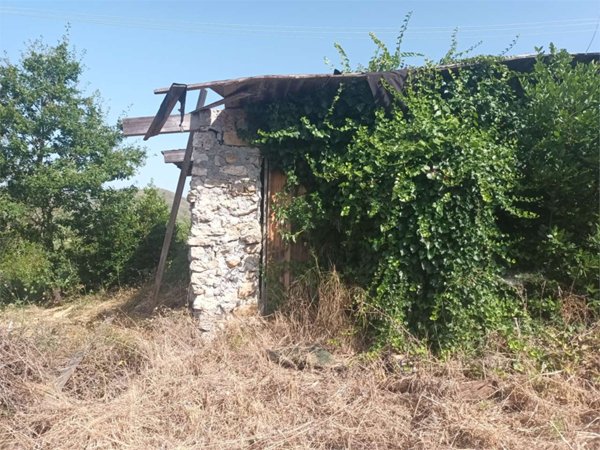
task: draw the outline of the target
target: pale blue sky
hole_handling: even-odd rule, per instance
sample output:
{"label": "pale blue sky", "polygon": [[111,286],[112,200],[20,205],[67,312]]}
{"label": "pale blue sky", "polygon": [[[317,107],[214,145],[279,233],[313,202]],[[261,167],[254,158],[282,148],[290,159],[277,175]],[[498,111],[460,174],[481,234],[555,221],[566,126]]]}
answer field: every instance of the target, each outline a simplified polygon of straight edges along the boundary
{"label": "pale blue sky", "polygon": [[[600,31],[596,32],[600,15],[600,1],[566,1],[425,1],[236,1],[16,1],[0,0],[0,47],[13,62],[17,60],[27,41],[42,36],[47,43],[54,43],[63,34],[66,22],[71,24],[71,41],[78,50],[86,52],[83,58],[86,69],[84,80],[90,90],[99,90],[109,111],[108,120],[114,123],[119,116],[154,115],[163,97],[152,94],[154,88],[168,86],[173,82],[190,83],[251,75],[329,72],[323,57],[338,61],[332,42],[341,42],[354,64],[368,61],[373,49],[367,33],[371,30],[392,46],[404,15],[411,10],[413,14],[405,41],[405,49],[424,53],[433,58],[439,57],[447,51],[453,27],[459,27],[459,48],[467,48],[482,39],[478,53],[500,53],[517,34],[519,39],[511,54],[532,53],[535,46],[546,46],[550,41],[572,52],[600,51]],[[153,138],[144,144],[148,151],[147,162],[133,181],[142,187],[152,179],[157,186],[174,190],[179,171],[162,163],[161,149],[185,147],[186,135],[170,135]]]}

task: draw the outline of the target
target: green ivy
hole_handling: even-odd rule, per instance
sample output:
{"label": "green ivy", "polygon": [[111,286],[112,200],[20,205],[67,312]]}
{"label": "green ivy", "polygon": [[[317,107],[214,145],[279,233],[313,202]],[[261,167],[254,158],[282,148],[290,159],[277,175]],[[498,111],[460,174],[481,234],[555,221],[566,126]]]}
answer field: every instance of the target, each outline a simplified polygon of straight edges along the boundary
{"label": "green ivy", "polygon": [[[265,105],[254,105],[248,112],[251,136],[272,164],[287,171],[289,188],[279,199],[277,218],[291,222],[288,238],[294,240],[300,236],[309,241],[318,256],[341,271],[347,279],[369,290],[369,317],[380,344],[403,346],[406,329],[440,350],[473,346],[492,330],[510,336],[516,319],[526,327],[531,315],[522,286],[511,276],[535,255],[541,259],[530,266],[544,278],[553,274],[547,268],[551,254],[563,259],[564,281],[583,271],[588,275],[598,263],[589,246],[597,244],[597,229],[586,224],[597,224],[597,212],[588,212],[571,227],[566,225],[578,207],[571,210],[568,196],[575,194],[588,204],[598,205],[598,169],[587,165],[588,153],[580,142],[598,149],[598,135],[580,129],[598,115],[597,98],[585,102],[575,83],[594,93],[598,88],[597,66],[578,67],[566,54],[552,49],[550,56],[540,55],[532,74],[514,73],[497,57],[472,58],[457,68],[441,70],[430,64],[412,72],[403,93],[394,93],[396,103],[388,111],[375,108],[365,82],[345,83],[336,91],[329,90]],[[556,235],[552,249],[529,237],[547,222],[545,209],[553,204],[543,190],[577,167],[585,167],[585,181],[550,190],[560,202],[561,230],[568,234]],[[557,315],[556,302],[533,302],[537,314]],[[568,105],[579,105],[581,111],[564,112],[564,124],[555,127],[550,117],[561,116]],[[395,68],[400,50],[378,53],[395,64],[372,67]],[[444,62],[454,61],[460,54],[454,45]],[[561,162],[546,168],[543,156]],[[569,233],[577,230],[583,234],[577,242]],[[598,272],[587,277],[587,285],[593,285]],[[341,52],[344,68],[349,69],[347,55]],[[562,97],[565,87],[574,91]]]}

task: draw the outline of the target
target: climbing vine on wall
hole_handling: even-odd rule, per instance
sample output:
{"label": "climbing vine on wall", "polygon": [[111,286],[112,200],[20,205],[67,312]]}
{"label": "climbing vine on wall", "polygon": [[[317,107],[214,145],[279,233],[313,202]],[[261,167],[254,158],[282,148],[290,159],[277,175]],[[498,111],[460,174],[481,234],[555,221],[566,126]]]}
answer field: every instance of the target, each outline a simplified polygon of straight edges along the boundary
{"label": "climbing vine on wall", "polygon": [[[402,346],[402,331],[407,329],[441,350],[473,343],[493,330],[509,335],[516,320],[528,325],[530,313],[509,275],[519,270],[524,235],[541,226],[540,201],[529,183],[536,178],[527,170],[536,170],[534,164],[524,165],[527,161],[524,130],[533,129],[536,119],[526,115],[531,101],[542,102],[543,86],[549,86],[544,68],[559,61],[567,80],[573,69],[569,56],[552,49],[551,59],[540,54],[533,74],[515,74],[497,57],[472,58],[454,70],[439,70],[433,64],[412,72],[404,92],[393,92],[395,101],[391,109],[376,109],[366,83],[343,84],[339,88],[248,109],[250,132],[268,159],[287,172],[289,192],[301,184],[307,191],[282,203],[279,211],[311,244],[320,257],[369,291],[368,309],[380,343]],[[599,89],[594,67],[590,70],[577,69],[578,77],[587,80],[589,88]],[[589,133],[582,142],[598,144],[598,138]],[[597,212],[590,213],[582,224],[597,219]],[[595,231],[592,226],[582,227],[584,234]],[[597,190],[587,194],[598,199]],[[593,181],[593,166],[588,178]],[[544,271],[541,263],[534,269]]]}

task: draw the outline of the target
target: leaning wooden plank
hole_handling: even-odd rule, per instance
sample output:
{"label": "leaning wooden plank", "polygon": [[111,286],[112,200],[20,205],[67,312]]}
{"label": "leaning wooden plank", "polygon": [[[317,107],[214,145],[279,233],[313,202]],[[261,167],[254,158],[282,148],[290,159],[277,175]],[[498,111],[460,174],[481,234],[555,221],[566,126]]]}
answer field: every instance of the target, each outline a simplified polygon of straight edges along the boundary
{"label": "leaning wooden plank", "polygon": [[[181,200],[184,187],[190,169],[190,165],[192,158],[193,151],[194,131],[190,131],[177,185],[173,202],[171,212],[164,239],[156,275],[154,290],[152,301],[154,305],[157,303],[165,267],[167,257],[175,226],[179,207]],[[196,108],[201,107],[205,101],[206,97],[206,92],[201,92],[199,96]]]}
{"label": "leaning wooden plank", "polygon": [[151,137],[159,134],[164,125],[169,118],[171,113],[178,101],[180,104],[180,124],[183,122],[187,89],[186,84],[173,83],[162,102],[157,113],[154,118],[145,135],[143,140],[147,140]]}
{"label": "leaning wooden plank", "polygon": [[156,305],[158,301],[158,297],[160,290],[166,261],[176,222],[177,215],[186,179],[189,172],[189,165],[193,151],[193,145],[194,133],[192,130],[189,134],[186,150],[181,168],[177,187],[175,193],[171,212],[164,239],[159,262],[156,273],[154,291],[152,299],[152,305]]}
{"label": "leaning wooden plank", "polygon": [[[154,116],[149,116],[147,117],[140,117],[123,119],[123,135],[127,137],[136,136],[145,136],[154,119]],[[171,115],[165,122],[159,134],[179,133],[191,131],[191,114],[185,114],[183,122],[180,127],[181,117],[178,115]]]}

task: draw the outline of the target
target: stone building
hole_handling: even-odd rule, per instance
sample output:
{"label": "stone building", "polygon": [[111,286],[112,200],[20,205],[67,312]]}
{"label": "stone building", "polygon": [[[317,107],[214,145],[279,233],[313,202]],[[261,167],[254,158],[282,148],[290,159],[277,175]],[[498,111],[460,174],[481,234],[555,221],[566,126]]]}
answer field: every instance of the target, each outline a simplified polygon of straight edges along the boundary
{"label": "stone building", "polygon": [[[192,225],[189,243],[191,285],[189,303],[200,319],[203,328],[209,330],[218,319],[243,305],[256,304],[263,310],[267,300],[267,286],[263,275],[265,267],[274,262],[287,262],[302,258],[302,249],[285,246],[281,240],[270,206],[275,195],[282,190],[285,180],[283,174],[269,168],[269,162],[262,158],[258,149],[248,146],[239,136],[239,131],[245,127],[244,108],[253,103],[278,101],[297,94],[310,95],[334,91],[343,83],[365,83],[372,95],[372,101],[383,108],[391,103],[390,88],[401,90],[409,73],[409,69],[387,72],[275,76],[261,76],[186,85],[174,84],[169,88],[156,89],[154,93],[166,95],[156,116],[126,119],[122,122],[125,136],[142,136],[146,139],[160,133],[191,132],[187,150],[163,151],[166,163],[175,163],[182,168],[178,192],[182,191],[186,176],[191,175],[188,199],[191,205]],[[536,55],[525,55],[506,59],[503,63],[517,71],[526,72],[532,69],[536,60]],[[184,115],[186,92],[200,91],[197,107],[190,113]],[[585,62],[599,59],[598,53],[572,55],[576,61]],[[208,88],[222,98],[208,105],[203,105]],[[438,67],[442,73],[455,70],[458,65]],[[289,274],[283,273],[281,281],[284,286],[289,285]],[[181,114],[171,115],[172,110],[179,101]]]}
{"label": "stone building", "polygon": [[[252,102],[276,101],[295,94],[334,92],[342,82],[367,82],[371,88],[375,101],[388,102],[387,91],[381,88],[381,78],[400,90],[406,76],[407,70],[369,74],[275,76],[255,77],[185,86],[184,91],[210,89],[221,96],[222,100],[198,108],[188,117],[168,116],[176,102],[173,87],[155,91],[168,94],[155,118],[128,119],[124,124],[126,135],[143,135],[155,125],[156,117],[163,115],[164,122],[158,127],[161,132],[191,131],[192,159],[188,199],[191,209],[192,224],[189,244],[191,285],[189,302],[203,329],[209,330],[218,320],[241,306],[255,304],[263,312],[267,303],[267,287],[263,269],[269,264],[296,261],[307,257],[304,249],[298,245],[288,246],[283,243],[271,212],[271,204],[274,196],[284,188],[285,176],[276,170],[271,170],[258,149],[250,146],[238,136],[245,127],[244,107]],[[184,150],[164,151],[165,162],[181,165],[184,158]],[[279,280],[284,287],[289,286],[290,274],[283,270]]]}

